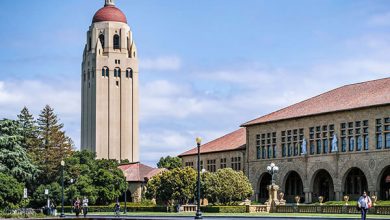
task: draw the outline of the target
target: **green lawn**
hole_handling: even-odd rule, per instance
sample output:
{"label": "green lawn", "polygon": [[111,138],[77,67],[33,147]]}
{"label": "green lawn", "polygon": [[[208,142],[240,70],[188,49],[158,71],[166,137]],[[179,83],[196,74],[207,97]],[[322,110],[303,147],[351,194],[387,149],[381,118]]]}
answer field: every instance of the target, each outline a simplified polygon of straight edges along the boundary
{"label": "green lawn", "polygon": [[[340,218],[338,217],[347,218],[358,218],[361,216],[358,214],[328,214],[306,213],[203,213],[204,216],[243,216],[248,217],[263,216],[270,216],[281,217],[285,216],[294,217],[322,217],[327,219],[334,218]],[[125,215],[130,216],[171,216],[175,217],[186,216],[194,216],[196,213],[177,213],[155,212],[129,212]],[[367,215],[371,219],[390,219],[390,215]],[[89,215],[114,215],[114,212],[100,212],[98,213],[89,213]],[[70,213],[66,213],[67,216],[74,215]],[[123,215],[123,213],[120,214]]]}

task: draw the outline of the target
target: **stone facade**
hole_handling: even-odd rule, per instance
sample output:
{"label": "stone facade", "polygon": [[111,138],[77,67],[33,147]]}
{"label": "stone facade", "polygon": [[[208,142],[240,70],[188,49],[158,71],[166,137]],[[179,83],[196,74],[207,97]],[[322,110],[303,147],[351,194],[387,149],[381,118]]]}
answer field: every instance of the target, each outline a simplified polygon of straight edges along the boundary
{"label": "stone facade", "polygon": [[[248,170],[247,174],[255,190],[255,195],[253,199],[260,200],[264,199],[264,189],[269,183],[270,177],[266,170],[267,165],[273,162],[281,169],[276,175],[276,182],[285,194],[287,199],[291,201],[293,197],[297,195],[301,196],[301,200],[307,203],[316,202],[319,195],[324,196],[325,200],[342,200],[343,195],[350,195],[352,200],[365,190],[371,195],[377,195],[381,199],[389,199],[388,193],[390,189],[389,184],[385,179],[390,173],[390,140],[386,141],[390,136],[384,137],[390,126],[390,104],[386,105],[369,107],[364,108],[284,120],[247,126],[247,146],[246,150]],[[331,152],[333,135],[336,135],[338,142],[338,152]],[[303,155],[301,147],[304,138],[307,142],[307,154]],[[381,149],[377,149],[378,134],[382,137],[382,144]],[[346,138],[344,153],[342,141],[342,137]],[[321,144],[320,153],[317,153],[317,144]],[[265,146],[265,157],[263,160],[263,142]],[[289,142],[291,147],[290,156],[287,149]],[[272,146],[276,146],[276,153],[273,159],[274,154]],[[296,155],[294,155],[294,143],[296,143]],[[268,159],[268,145],[271,152]],[[382,131],[377,133],[379,126]],[[270,143],[267,137],[270,133]],[[264,135],[265,143],[261,140]],[[324,146],[327,146],[325,154]]]}
{"label": "stone facade", "polygon": [[84,50],[81,75],[82,85],[81,145],[81,149],[91,151],[96,153],[97,158],[113,159],[122,160],[127,159],[131,162],[139,162],[138,123],[138,66],[137,51],[130,27],[126,24],[126,18],[122,12],[114,6],[114,0],[108,0],[103,8],[99,10],[95,16],[87,34],[87,42]]}
{"label": "stone facade", "polygon": [[[206,171],[213,172],[221,168],[231,168],[237,170],[244,171],[245,165],[245,150],[233,150],[231,151],[226,151],[209,153],[205,153],[200,155],[201,169],[205,169]],[[183,166],[190,166],[197,170],[197,155],[188,155],[184,156],[181,156]]]}

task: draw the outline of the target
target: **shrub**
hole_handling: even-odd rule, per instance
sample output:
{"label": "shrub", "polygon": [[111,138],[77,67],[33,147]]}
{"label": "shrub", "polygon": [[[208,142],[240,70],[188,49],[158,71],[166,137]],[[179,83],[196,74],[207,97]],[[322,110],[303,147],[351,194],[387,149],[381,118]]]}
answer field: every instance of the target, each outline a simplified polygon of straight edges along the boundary
{"label": "shrub", "polygon": [[246,206],[204,206],[206,207],[201,207],[202,212],[211,213],[245,213],[246,211]]}

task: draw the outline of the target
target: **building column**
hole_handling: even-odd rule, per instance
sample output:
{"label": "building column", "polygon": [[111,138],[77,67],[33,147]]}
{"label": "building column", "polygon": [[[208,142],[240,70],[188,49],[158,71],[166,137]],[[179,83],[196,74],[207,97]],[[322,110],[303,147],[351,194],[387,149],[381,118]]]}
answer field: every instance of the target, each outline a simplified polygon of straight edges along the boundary
{"label": "building column", "polygon": [[312,192],[309,192],[311,191],[307,188],[304,188],[305,197],[305,201],[306,205],[308,203],[312,203]]}
{"label": "building column", "polygon": [[335,200],[338,201],[342,201],[343,199],[343,192],[339,191],[335,191]]}

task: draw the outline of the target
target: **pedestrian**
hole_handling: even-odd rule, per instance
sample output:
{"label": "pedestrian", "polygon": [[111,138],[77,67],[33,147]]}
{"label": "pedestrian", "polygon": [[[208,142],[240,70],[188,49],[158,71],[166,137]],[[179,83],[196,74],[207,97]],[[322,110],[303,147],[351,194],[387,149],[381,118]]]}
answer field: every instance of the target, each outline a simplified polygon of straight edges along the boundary
{"label": "pedestrian", "polygon": [[362,220],[366,220],[366,216],[369,209],[372,205],[372,202],[369,196],[366,195],[368,194],[364,191],[361,197],[359,198],[358,203],[358,207],[360,208],[361,214],[361,218]]}
{"label": "pedestrian", "polygon": [[81,203],[78,197],[77,197],[74,203],[74,210],[76,214],[76,217],[79,217],[81,206],[80,208],[81,204],[79,203]]}
{"label": "pedestrian", "polygon": [[88,202],[89,202],[87,198],[88,197],[84,197],[83,202],[82,200],[82,205],[84,218],[85,218],[88,212]]}
{"label": "pedestrian", "polygon": [[117,202],[114,207],[114,210],[116,217],[119,217],[120,213],[120,206],[119,202]]}

